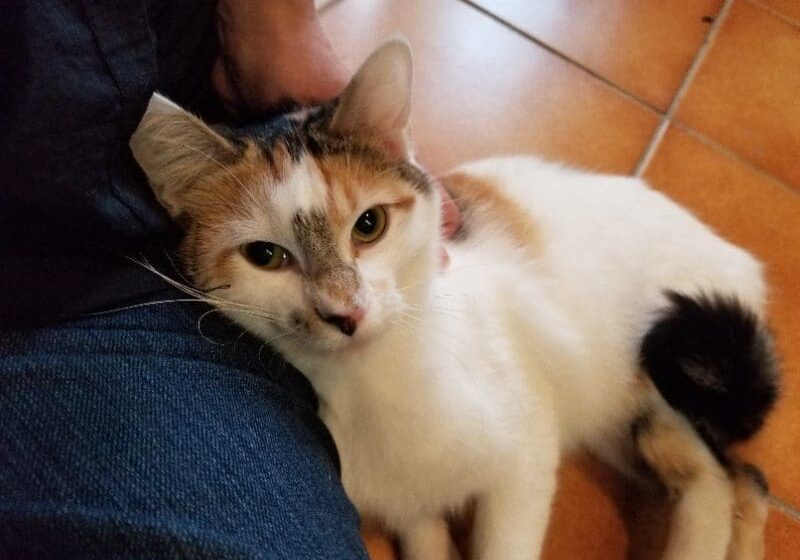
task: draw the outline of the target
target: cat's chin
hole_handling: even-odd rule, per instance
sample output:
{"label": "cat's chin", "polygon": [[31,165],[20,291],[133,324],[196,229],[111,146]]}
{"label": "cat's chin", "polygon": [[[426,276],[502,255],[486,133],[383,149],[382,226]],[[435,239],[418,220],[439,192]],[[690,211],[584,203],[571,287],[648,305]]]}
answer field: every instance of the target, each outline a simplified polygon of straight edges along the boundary
{"label": "cat's chin", "polygon": [[349,336],[331,330],[331,332],[310,334],[299,339],[276,341],[275,346],[290,362],[305,361],[311,358],[323,359],[336,357],[345,354],[356,354],[368,350],[374,342],[382,336],[383,330],[372,325],[365,328],[361,328]]}
{"label": "cat's chin", "polygon": [[[334,333],[329,337],[326,336],[324,340],[320,340],[318,344],[314,344],[320,353],[329,354],[352,351],[358,351],[373,341],[379,334],[375,328],[360,328],[350,336],[338,333]],[[305,349],[309,348],[306,344]]]}

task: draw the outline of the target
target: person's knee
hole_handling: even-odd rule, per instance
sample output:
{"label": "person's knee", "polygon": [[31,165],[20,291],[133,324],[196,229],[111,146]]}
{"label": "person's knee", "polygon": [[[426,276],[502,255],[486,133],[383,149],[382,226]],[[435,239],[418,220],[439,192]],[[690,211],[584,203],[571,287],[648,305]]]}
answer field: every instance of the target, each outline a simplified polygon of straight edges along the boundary
{"label": "person's knee", "polygon": [[152,332],[109,328],[88,333],[79,329],[44,331],[26,339],[24,356],[0,355],[0,441],[4,447],[0,455],[0,544],[2,557],[32,557],[51,545],[47,558],[83,557],[110,557],[165,556],[276,558],[366,558],[359,536],[357,515],[341,487],[332,440],[316,415],[316,402],[307,385],[293,369],[260,376],[239,367],[249,349],[240,345],[236,365],[222,359],[206,340],[183,332]]}

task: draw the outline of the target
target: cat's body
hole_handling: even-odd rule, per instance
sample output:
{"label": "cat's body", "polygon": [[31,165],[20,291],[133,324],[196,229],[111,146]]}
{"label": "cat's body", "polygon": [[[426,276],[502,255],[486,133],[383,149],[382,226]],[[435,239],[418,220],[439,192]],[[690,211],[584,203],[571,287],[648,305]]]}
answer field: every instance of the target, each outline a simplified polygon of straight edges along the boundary
{"label": "cat's body", "polygon": [[[309,378],[320,398],[320,414],[337,442],[345,489],[361,512],[376,517],[401,536],[405,557],[429,560],[447,559],[450,544],[443,516],[476,500],[474,554],[484,560],[533,558],[541,548],[561,456],[587,448],[630,476],[654,476],[680,497],[665,558],[672,560],[757,560],[764,510],[760,494],[725,455],[727,444],[753,434],[776,397],[768,335],[763,327],[764,287],[759,264],[747,253],[727,243],[687,213],[637,180],[576,172],[525,157],[492,159],[467,166],[442,179],[464,214],[462,227],[446,245],[451,264],[439,271],[438,193],[409,157],[405,133],[410,62],[403,43],[391,43],[367,61],[334,113],[302,127],[301,141],[274,141],[265,147],[249,140],[225,139],[163,100],[155,100],[132,144],[165,207],[189,224],[183,251],[195,282],[206,287],[226,285],[220,305],[236,320],[271,343]],[[755,507],[743,523],[733,524],[733,509]],[[380,213],[386,230],[371,238]],[[279,248],[284,261],[271,260]]]}
{"label": "cat's body", "polygon": [[[633,424],[647,407],[650,391],[640,366],[641,340],[669,304],[668,290],[693,295],[719,293],[734,297],[760,315],[765,295],[759,264],[748,254],[722,240],[687,213],[637,180],[577,172],[526,157],[491,159],[467,166],[443,180],[455,193],[481,182],[526,210],[533,236],[527,244],[508,227],[507,214],[468,215],[463,234],[447,244],[452,264],[433,280],[428,298],[371,345],[338,355],[336,362],[290,357],[310,378],[322,397],[321,416],[337,441],[346,491],[361,511],[381,519],[397,532],[411,531],[421,515],[435,518],[448,511],[458,511],[468,499],[489,494],[518,476],[512,489],[521,503],[509,508],[510,524],[521,518],[533,529],[532,515],[545,515],[554,489],[555,471],[563,454],[588,449],[630,474],[636,466],[627,462]],[[725,492],[715,498],[725,511]],[[531,534],[528,545],[542,536]],[[531,506],[526,517],[522,503]]]}

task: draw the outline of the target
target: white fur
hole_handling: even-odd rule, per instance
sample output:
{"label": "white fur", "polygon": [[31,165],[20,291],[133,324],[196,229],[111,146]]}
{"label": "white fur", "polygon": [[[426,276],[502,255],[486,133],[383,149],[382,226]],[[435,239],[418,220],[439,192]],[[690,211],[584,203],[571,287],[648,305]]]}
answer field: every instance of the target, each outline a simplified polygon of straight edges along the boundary
{"label": "white fur", "polygon": [[[636,411],[631,389],[638,371],[638,343],[664,300],[662,291],[669,288],[694,293],[712,289],[735,295],[759,313],[765,296],[759,265],[750,255],[722,240],[691,215],[635,179],[586,174],[546,164],[529,157],[491,159],[464,167],[464,172],[491,179],[529,211],[543,238],[542,257],[532,262],[500,236],[487,230],[466,244],[448,243],[452,265],[441,275],[398,279],[400,291],[410,282],[430,286],[404,302],[405,320],[386,314],[383,329],[366,344],[343,345],[334,355],[308,353],[292,344],[276,344],[309,378],[322,398],[321,416],[331,431],[341,454],[344,486],[361,512],[378,516],[401,535],[409,535],[409,551],[421,546],[414,535],[424,535],[423,541],[441,542],[431,535],[444,512],[462,507],[470,497],[478,497],[477,532],[479,559],[533,558],[542,545],[560,454],[585,447],[618,464],[615,455]],[[431,258],[437,246],[430,242],[418,258]],[[415,238],[419,229],[404,227],[404,234]],[[396,260],[396,248],[380,251]]]}

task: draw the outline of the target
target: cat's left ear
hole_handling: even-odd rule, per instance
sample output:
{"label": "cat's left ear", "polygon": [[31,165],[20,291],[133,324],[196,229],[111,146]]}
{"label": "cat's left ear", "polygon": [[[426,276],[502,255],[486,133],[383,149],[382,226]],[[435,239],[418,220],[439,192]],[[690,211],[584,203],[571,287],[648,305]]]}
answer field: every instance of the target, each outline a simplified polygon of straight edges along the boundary
{"label": "cat's left ear", "polygon": [[403,37],[396,37],[383,44],[368,57],[351,81],[342,95],[333,116],[330,127],[336,133],[358,136],[377,144],[394,157],[405,158],[411,155],[409,124],[412,90],[412,57],[409,43]]}

